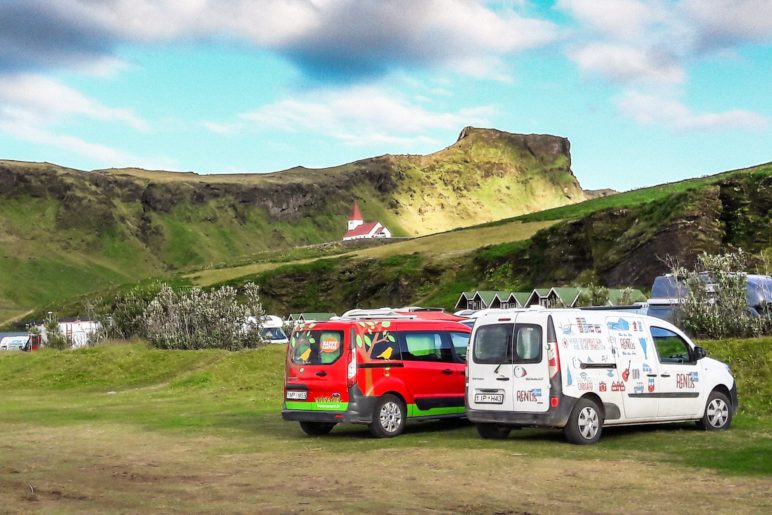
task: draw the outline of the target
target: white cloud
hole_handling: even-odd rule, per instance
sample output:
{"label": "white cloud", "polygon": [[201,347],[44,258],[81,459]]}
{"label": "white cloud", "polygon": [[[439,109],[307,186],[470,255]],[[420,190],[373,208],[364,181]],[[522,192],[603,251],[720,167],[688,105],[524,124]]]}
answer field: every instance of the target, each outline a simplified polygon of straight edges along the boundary
{"label": "white cloud", "polygon": [[238,130],[238,125],[234,123],[224,123],[209,121],[205,121],[201,123],[203,127],[216,134],[223,135],[228,135],[235,134]]}
{"label": "white cloud", "polygon": [[671,55],[661,54],[655,51],[648,51],[629,46],[609,43],[592,43],[577,48],[569,53],[582,71],[598,73],[610,79],[621,82],[643,81],[648,82],[681,83],[685,77],[685,72],[678,62]]}
{"label": "white cloud", "polygon": [[21,74],[1,76],[0,85],[0,130],[17,139],[54,147],[87,157],[107,166],[173,165],[173,161],[163,158],[147,159],[116,148],[92,142],[66,134],[56,128],[65,120],[70,120],[74,117],[109,122],[116,122],[141,132],[150,131],[149,124],[129,109],[110,107],[96,101],[57,81],[36,75]]}
{"label": "white cloud", "polygon": [[701,57],[710,51],[731,52],[737,46],[747,42],[758,43],[772,43],[772,0],[650,0],[560,0],[556,6],[579,21],[579,27],[575,32],[569,55],[583,71],[594,72],[614,81],[627,82],[635,81],[680,82],[685,78],[684,69],[690,61]]}
{"label": "white cloud", "polygon": [[[402,147],[435,142],[428,134],[435,129],[457,128],[468,125],[488,125],[495,111],[492,106],[479,106],[451,112],[436,111],[402,97],[394,95],[373,87],[352,87],[347,89],[320,91],[295,98],[288,98],[239,115],[240,122],[268,130],[279,130],[287,132],[321,131],[348,145],[357,146],[372,144],[391,143]],[[222,127],[233,128],[232,124],[214,123],[209,129],[217,131]]]}
{"label": "white cloud", "polygon": [[650,24],[663,21],[668,19],[667,10],[657,1],[644,2],[639,0],[559,0],[557,4],[558,8],[570,14],[578,20],[589,25],[600,33],[620,39],[630,39],[640,37]]}
{"label": "white cloud", "polygon": [[[507,54],[546,44],[556,39],[558,30],[553,22],[519,15],[513,6],[493,10],[481,0],[329,0],[130,0],[7,0],[9,4],[0,4],[0,19],[8,20],[0,28],[0,67],[23,68],[34,64],[76,66],[109,57],[121,43],[183,42],[222,37],[246,41],[260,48],[274,51],[299,65],[307,73],[323,80],[332,76],[351,79],[412,66],[435,66],[501,78],[500,59]],[[48,34],[44,39],[34,34]]]}
{"label": "white cloud", "polygon": [[762,115],[751,111],[743,110],[735,110],[713,113],[696,113],[676,99],[660,97],[655,95],[633,91],[628,91],[616,99],[617,107],[622,114],[631,118],[642,124],[661,124],[673,129],[686,131],[691,130],[750,129],[764,129],[769,123],[769,119]]}
{"label": "white cloud", "polygon": [[107,121],[117,121],[140,131],[149,131],[149,124],[128,109],[106,106],[87,97],[60,82],[37,75],[23,74],[2,76],[0,83],[0,104],[5,109],[12,109],[25,112],[24,119],[40,125],[46,125],[54,123],[63,117],[72,115]]}
{"label": "white cloud", "polygon": [[721,47],[744,41],[769,43],[772,39],[772,0],[684,0],[681,5],[683,16],[688,17],[694,25],[696,32],[697,44],[706,48],[712,48]]}

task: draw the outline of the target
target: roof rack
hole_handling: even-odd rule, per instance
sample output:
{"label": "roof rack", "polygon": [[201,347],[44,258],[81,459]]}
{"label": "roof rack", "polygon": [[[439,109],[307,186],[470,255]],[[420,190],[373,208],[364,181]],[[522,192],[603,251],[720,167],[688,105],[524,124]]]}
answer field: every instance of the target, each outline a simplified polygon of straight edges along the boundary
{"label": "roof rack", "polygon": [[352,309],[342,314],[338,319],[345,320],[379,319],[413,319],[418,318],[414,315],[409,315],[398,313],[394,310],[390,308],[379,308],[377,309]]}
{"label": "roof rack", "polygon": [[445,309],[440,307],[431,307],[409,306],[405,306],[407,307],[398,308],[397,311],[404,312],[445,312]]}

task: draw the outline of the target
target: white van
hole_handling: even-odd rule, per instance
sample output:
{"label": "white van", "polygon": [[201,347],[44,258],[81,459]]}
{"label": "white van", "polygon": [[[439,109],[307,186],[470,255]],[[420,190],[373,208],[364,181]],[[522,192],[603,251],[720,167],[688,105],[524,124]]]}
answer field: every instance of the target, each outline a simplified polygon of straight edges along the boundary
{"label": "white van", "polygon": [[283,322],[280,317],[272,315],[265,315],[262,319],[262,324],[260,333],[262,338],[272,344],[287,344],[289,341],[287,336],[283,329]]}
{"label": "white van", "polygon": [[526,426],[563,427],[567,439],[576,445],[598,442],[603,426],[695,421],[706,430],[722,430],[728,428],[738,405],[736,385],[727,365],[710,358],[674,325],[657,318],[620,312],[570,309],[552,310],[504,310],[477,318],[467,355],[466,409],[468,419],[476,424],[482,438],[507,438],[511,429]]}

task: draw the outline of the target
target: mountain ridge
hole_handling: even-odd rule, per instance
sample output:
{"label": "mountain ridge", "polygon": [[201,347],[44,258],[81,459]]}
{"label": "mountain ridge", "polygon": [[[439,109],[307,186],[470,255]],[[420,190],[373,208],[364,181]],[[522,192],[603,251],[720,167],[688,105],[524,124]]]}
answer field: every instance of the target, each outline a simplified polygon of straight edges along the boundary
{"label": "mountain ridge", "polygon": [[0,314],[26,311],[30,308],[108,286],[186,270],[202,269],[214,263],[232,262],[263,251],[341,239],[353,201],[358,200],[365,219],[381,221],[396,236],[417,236],[496,220],[584,200],[584,194],[570,167],[570,144],[567,139],[548,135],[516,135],[492,129],[465,128],[456,143],[428,155],[384,155],[320,169],[295,168],[266,174],[204,174],[130,168],[85,171],[44,163],[0,160]]}

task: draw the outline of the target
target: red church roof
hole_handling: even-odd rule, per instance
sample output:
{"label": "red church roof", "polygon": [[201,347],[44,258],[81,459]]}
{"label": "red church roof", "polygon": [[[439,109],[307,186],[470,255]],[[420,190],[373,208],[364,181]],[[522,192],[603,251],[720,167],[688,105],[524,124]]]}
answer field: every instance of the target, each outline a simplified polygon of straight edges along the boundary
{"label": "red church roof", "polygon": [[355,201],[354,204],[352,213],[349,219],[349,220],[358,221],[363,221],[363,219],[359,209],[358,202]]}
{"label": "red church roof", "polygon": [[378,222],[373,222],[371,223],[364,223],[345,233],[344,238],[367,235],[374,229]]}

